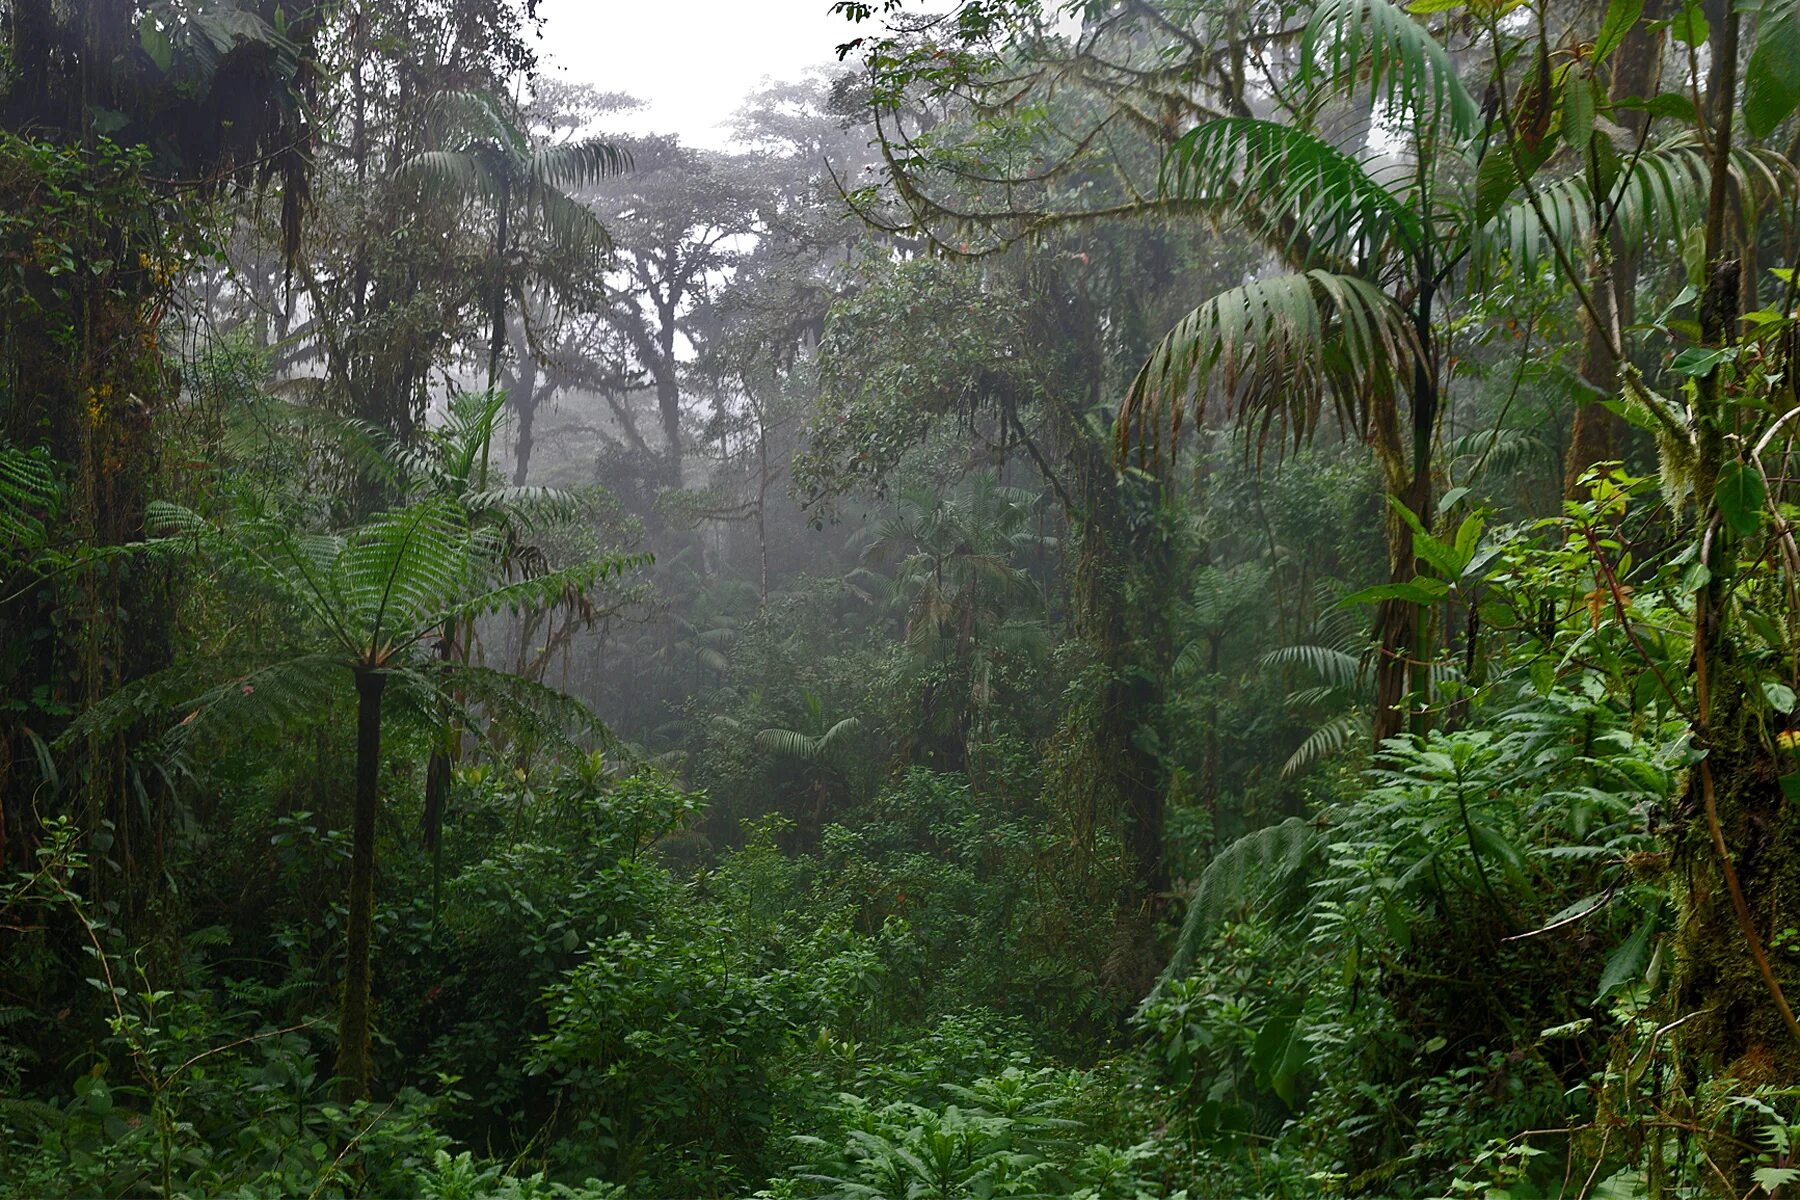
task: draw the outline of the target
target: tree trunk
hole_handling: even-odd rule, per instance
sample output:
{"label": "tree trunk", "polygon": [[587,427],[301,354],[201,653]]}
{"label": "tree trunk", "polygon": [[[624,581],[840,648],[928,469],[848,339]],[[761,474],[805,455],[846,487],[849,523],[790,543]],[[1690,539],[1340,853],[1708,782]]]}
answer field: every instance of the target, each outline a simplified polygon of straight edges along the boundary
{"label": "tree trunk", "polygon": [[[1676,1010],[1695,1015],[1678,1033],[1683,1058],[1708,1078],[1735,1077],[1746,1086],[1792,1078],[1800,1066],[1800,1030],[1764,943],[1764,935],[1800,923],[1795,863],[1800,855],[1800,814],[1784,800],[1780,786],[1781,765],[1754,731],[1761,718],[1754,664],[1739,654],[1728,620],[1739,560],[1739,539],[1719,514],[1714,484],[1733,454],[1727,437],[1742,419],[1724,384],[1724,369],[1702,378],[1696,392],[1696,540],[1700,561],[1711,568],[1711,580],[1696,595],[1692,673],[1695,687],[1695,747],[1706,754],[1693,767],[1682,812],[1686,827],[1676,845],[1683,888],[1676,946]],[[1715,116],[1712,142],[1714,177],[1706,227],[1707,283],[1699,304],[1702,345],[1727,346],[1735,336],[1741,262],[1725,256],[1736,244],[1734,190],[1725,169],[1733,142],[1739,12],[1729,5],[1719,24],[1708,107]],[[1742,1161],[1735,1150],[1720,1161]]]}
{"label": "tree trunk", "polygon": [[[1406,697],[1429,689],[1429,672],[1420,668],[1430,659],[1419,605],[1407,600],[1390,599],[1379,602],[1376,612],[1377,658],[1374,670],[1375,694],[1372,739],[1376,747],[1388,738],[1398,735],[1407,726]],[[1427,284],[1420,289],[1413,321],[1421,355],[1415,363],[1410,398],[1410,467],[1402,482],[1396,478],[1401,468],[1393,466],[1389,469],[1388,497],[1405,506],[1427,530],[1433,523],[1432,456],[1440,398],[1431,347],[1433,289]],[[1419,574],[1420,564],[1413,551],[1411,529],[1393,512],[1386,517],[1391,583],[1408,583]]]}
{"label": "tree trunk", "polygon": [[340,1017],[337,1067],[340,1100],[346,1103],[369,1097],[372,1073],[370,1060],[372,931],[373,921],[376,823],[379,795],[382,696],[386,675],[372,669],[358,668],[355,678],[358,698],[356,768],[351,863],[346,934],[345,978]]}
{"label": "tree trunk", "polygon": [[[1595,307],[1612,328],[1598,327],[1586,305],[1580,305],[1584,332],[1580,375],[1602,395],[1617,391],[1619,364],[1613,353],[1615,333],[1633,323],[1640,254],[1614,230],[1609,246],[1592,246],[1588,266],[1588,287]],[[1617,459],[1624,426],[1616,414],[1591,398],[1578,403],[1571,416],[1570,440],[1565,463],[1564,493],[1569,499],[1579,498],[1581,477],[1596,464]],[[1647,0],[1641,20],[1635,24],[1610,60],[1613,69],[1607,95],[1613,100],[1652,95],[1661,72],[1661,36],[1647,27],[1662,14],[1662,0]],[[1615,109],[1614,118],[1635,135],[1648,118],[1642,111]]]}

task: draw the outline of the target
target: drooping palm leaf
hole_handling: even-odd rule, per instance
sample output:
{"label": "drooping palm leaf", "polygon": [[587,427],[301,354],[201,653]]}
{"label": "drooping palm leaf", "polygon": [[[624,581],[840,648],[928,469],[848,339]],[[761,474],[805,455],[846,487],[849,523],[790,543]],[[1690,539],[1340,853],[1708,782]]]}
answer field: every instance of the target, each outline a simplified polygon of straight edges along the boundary
{"label": "drooping palm leaf", "polygon": [[1391,241],[1407,252],[1418,246],[1422,235],[1419,216],[1368,174],[1356,159],[1309,132],[1296,126],[1249,118],[1223,118],[1200,125],[1181,138],[1165,156],[1162,179],[1163,193],[1181,199],[1215,203],[1232,221],[1292,263],[1344,268],[1378,259]]}
{"label": "drooping palm leaf", "polygon": [[1283,779],[1295,778],[1316,763],[1335,754],[1366,736],[1368,720],[1366,713],[1354,711],[1336,716],[1309,734],[1283,763],[1280,773]]}
{"label": "drooping palm leaf", "polygon": [[1302,35],[1300,53],[1303,81],[1333,93],[1366,97],[1380,107],[1384,119],[1417,127],[1436,127],[1446,120],[1452,134],[1463,138],[1476,132],[1480,115],[1476,102],[1461,81],[1448,51],[1410,14],[1389,0],[1324,0],[1313,11]]}
{"label": "drooping palm leaf", "polygon": [[1385,291],[1362,279],[1316,269],[1254,281],[1219,293],[1189,313],[1166,336],[1136,376],[1121,408],[1117,428],[1121,456],[1138,446],[1157,454],[1165,427],[1171,447],[1178,442],[1183,416],[1190,403],[1203,419],[1212,377],[1218,372],[1231,417],[1240,424],[1259,423],[1263,434],[1278,420],[1297,443],[1312,434],[1327,404],[1358,428],[1362,404],[1374,390],[1390,387],[1417,351],[1408,317]]}
{"label": "drooping palm leaf", "polygon": [[[1711,186],[1710,153],[1696,140],[1684,137],[1648,148],[1623,164],[1621,174],[1596,205],[1593,184],[1586,172],[1532,184],[1532,198],[1521,187],[1477,234],[1474,255],[1477,267],[1504,260],[1529,269],[1551,259],[1557,245],[1574,255],[1582,253],[1594,237],[1596,208],[1629,246],[1640,246],[1652,236],[1681,241],[1705,213]],[[1746,205],[1755,203],[1756,198],[1791,192],[1795,186],[1794,168],[1775,155],[1740,148],[1732,155],[1732,174]]]}
{"label": "drooping palm leaf", "polygon": [[1295,901],[1300,890],[1292,886],[1322,844],[1322,837],[1312,824],[1301,818],[1292,818],[1245,835],[1219,851],[1205,869],[1191,899],[1172,954],[1159,982],[1178,977],[1189,968],[1208,938],[1229,915],[1253,912],[1268,913],[1272,908]]}

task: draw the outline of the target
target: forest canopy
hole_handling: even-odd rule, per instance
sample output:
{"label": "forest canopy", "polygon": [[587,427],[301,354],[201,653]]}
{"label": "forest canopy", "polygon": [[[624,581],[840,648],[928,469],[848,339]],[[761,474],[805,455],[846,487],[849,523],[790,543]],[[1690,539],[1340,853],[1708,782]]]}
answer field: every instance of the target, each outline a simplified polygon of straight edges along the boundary
{"label": "forest canopy", "polygon": [[533,0],[0,0],[0,1196],[1233,1200],[1240,1197],[1704,1198],[1800,1194],[1800,10],[1789,0],[818,0],[812,27],[771,2],[736,57],[815,35],[813,71],[771,72],[709,128],[662,129],[666,98],[612,89],[605,59],[650,59],[674,95],[711,95],[694,48],[730,34],[675,5],[608,30]]}

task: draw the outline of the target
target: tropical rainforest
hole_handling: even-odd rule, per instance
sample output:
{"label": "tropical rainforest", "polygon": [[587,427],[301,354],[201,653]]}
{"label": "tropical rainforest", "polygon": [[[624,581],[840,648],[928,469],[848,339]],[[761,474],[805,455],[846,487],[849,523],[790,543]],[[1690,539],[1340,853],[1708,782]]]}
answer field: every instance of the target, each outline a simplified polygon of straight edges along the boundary
{"label": "tropical rainforest", "polygon": [[[0,1196],[409,1198],[472,1200],[1390,1197],[1800,1197],[1800,5],[1775,0],[821,0],[820,69],[743,96],[724,143],[642,129],[637,99],[545,69],[554,30],[534,0],[0,0]],[[678,86],[686,17],[667,5],[665,45],[570,47],[592,58],[666,54]]]}

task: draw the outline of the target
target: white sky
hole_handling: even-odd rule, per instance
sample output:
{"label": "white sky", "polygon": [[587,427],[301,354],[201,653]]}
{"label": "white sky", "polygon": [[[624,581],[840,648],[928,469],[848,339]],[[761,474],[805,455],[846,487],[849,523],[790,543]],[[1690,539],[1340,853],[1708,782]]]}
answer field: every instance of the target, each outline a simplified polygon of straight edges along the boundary
{"label": "white sky", "polygon": [[766,79],[777,82],[800,79],[812,68],[836,64],[835,46],[866,30],[830,13],[831,0],[542,0],[538,12],[544,19],[540,56],[545,72],[610,91],[625,91],[645,102],[645,108],[607,121],[609,126],[633,133],[676,133],[689,145],[723,149],[730,133],[721,125],[732,117],[744,99]]}

